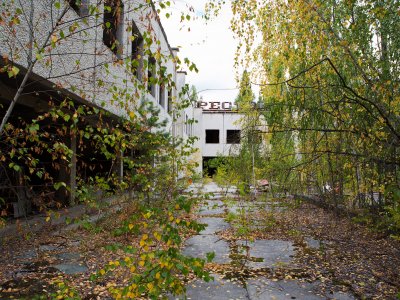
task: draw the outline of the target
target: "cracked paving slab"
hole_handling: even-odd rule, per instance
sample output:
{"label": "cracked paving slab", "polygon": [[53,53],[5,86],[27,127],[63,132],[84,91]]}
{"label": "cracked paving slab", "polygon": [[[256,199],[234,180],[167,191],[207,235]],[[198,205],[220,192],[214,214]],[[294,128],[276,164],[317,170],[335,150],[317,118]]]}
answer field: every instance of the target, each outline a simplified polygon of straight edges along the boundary
{"label": "cracked paving slab", "polygon": [[270,268],[278,266],[284,264],[290,264],[295,254],[295,250],[293,246],[292,242],[281,240],[256,240],[252,242],[241,240],[236,242],[239,247],[238,254],[246,254],[246,248],[250,249],[249,250],[249,256],[254,259],[246,262],[246,265],[251,268]]}
{"label": "cracked paving slab", "polygon": [[249,299],[247,292],[240,282],[232,280],[223,279],[219,275],[211,274],[214,278],[214,281],[206,282],[199,280],[197,280],[187,286],[187,292],[186,297],[170,297],[170,299],[190,299],[194,300],[207,299],[220,300],[235,299]]}
{"label": "cracked paving slab", "polygon": [[224,214],[225,212],[225,205],[222,201],[218,200],[209,200],[204,203],[205,205],[201,207],[197,213],[197,214],[201,216],[210,215],[215,215]]}
{"label": "cracked paving slab", "polygon": [[213,262],[222,264],[231,262],[229,257],[230,253],[230,249],[229,244],[225,241],[216,236],[212,235],[195,235],[186,241],[186,245],[182,252],[182,254],[192,257],[206,259],[206,253],[215,252],[215,256]]}
{"label": "cracked paving slab", "polygon": [[208,235],[215,234],[220,231],[226,230],[226,229],[230,228],[230,224],[226,222],[223,218],[209,217],[204,217],[197,220],[198,222],[203,224],[207,224],[206,228],[200,232],[200,235]]}

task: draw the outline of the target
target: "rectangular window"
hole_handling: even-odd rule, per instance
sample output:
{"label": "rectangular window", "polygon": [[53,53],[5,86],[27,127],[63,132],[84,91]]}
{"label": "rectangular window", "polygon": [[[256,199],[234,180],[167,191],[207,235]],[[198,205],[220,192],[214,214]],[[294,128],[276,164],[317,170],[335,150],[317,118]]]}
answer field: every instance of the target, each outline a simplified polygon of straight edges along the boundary
{"label": "rectangular window", "polygon": [[210,129],[205,131],[206,135],[206,143],[210,143],[217,144],[219,143],[219,130]]}
{"label": "rectangular window", "polygon": [[163,84],[160,84],[159,87],[159,103],[164,109],[165,107],[165,88]]}
{"label": "rectangular window", "polygon": [[79,16],[83,17],[88,15],[89,13],[89,7],[88,0],[68,0],[69,4],[76,12]]}
{"label": "rectangular window", "polygon": [[167,97],[168,101],[168,105],[167,109],[168,113],[170,113],[171,114],[173,106],[172,103],[172,90],[170,87],[168,90],[168,95]]}
{"label": "rectangular window", "polygon": [[142,78],[143,64],[143,37],[140,32],[138,28],[134,22],[132,22],[132,35],[133,39],[132,44],[132,57],[131,55],[132,63],[132,71],[139,80],[143,79]]}
{"label": "rectangular window", "polygon": [[239,130],[227,130],[226,141],[227,144],[240,144],[241,136],[241,131]]}
{"label": "rectangular window", "polygon": [[155,85],[156,77],[155,79],[156,71],[156,59],[153,57],[149,57],[148,62],[147,71],[148,79],[147,88],[149,93],[155,97],[155,93],[156,89],[155,90]]}
{"label": "rectangular window", "polygon": [[104,19],[103,40],[104,44],[111,49],[111,50],[118,58],[122,58],[122,48],[123,26],[123,5],[121,0],[105,0],[104,5]]}

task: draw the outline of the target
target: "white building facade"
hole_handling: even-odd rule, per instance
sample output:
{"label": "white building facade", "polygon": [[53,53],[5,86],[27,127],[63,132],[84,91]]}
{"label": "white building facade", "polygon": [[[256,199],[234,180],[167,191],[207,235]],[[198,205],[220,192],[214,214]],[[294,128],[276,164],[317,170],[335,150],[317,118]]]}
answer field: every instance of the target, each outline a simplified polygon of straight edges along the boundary
{"label": "white building facade", "polygon": [[[4,117],[8,108],[15,104],[10,121],[17,123],[17,119],[30,121],[39,115],[49,111],[53,106],[66,100],[73,103],[72,108],[83,105],[106,112],[105,123],[110,130],[124,119],[135,118],[142,103],[151,103],[159,112],[158,117],[160,121],[166,121],[162,130],[178,136],[182,135],[173,122],[174,105],[180,102],[179,93],[185,83],[185,73],[179,72],[178,49],[171,47],[152,1],[140,0],[27,0],[13,1],[4,1],[0,9],[0,119]],[[72,162],[63,162],[63,166],[52,171],[57,180],[66,182],[70,191],[75,190],[77,174],[77,161],[85,159],[84,166],[89,172],[89,164],[93,174],[100,162],[92,162],[89,145],[85,153],[79,153],[79,140],[73,132],[65,140],[72,153]],[[117,161],[107,162],[107,166],[123,177],[123,169],[122,156]],[[95,122],[96,115],[83,120],[87,124]],[[69,201],[73,203],[74,194],[69,192]],[[48,136],[57,136],[54,132]],[[66,123],[71,119],[65,117]],[[17,101],[12,100],[18,95]]]}
{"label": "white building facade", "polygon": [[243,116],[234,108],[230,102],[206,102],[200,101],[195,106],[188,108],[185,112],[185,119],[188,120],[184,129],[184,135],[191,136],[197,138],[194,145],[197,151],[193,157],[197,164],[197,172],[202,175],[206,163],[211,159],[218,157],[225,157],[238,155],[242,139],[241,120]]}

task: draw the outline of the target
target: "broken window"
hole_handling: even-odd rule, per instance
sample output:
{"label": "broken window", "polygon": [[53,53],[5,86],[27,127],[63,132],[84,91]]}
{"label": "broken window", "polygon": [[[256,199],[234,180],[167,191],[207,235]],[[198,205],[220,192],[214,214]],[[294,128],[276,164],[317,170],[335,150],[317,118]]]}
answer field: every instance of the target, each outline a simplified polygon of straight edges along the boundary
{"label": "broken window", "polygon": [[239,130],[227,130],[226,143],[229,144],[240,144],[241,136],[241,131]]}
{"label": "broken window", "polygon": [[219,130],[209,129],[207,130],[206,131],[206,143],[214,143],[218,144],[219,142]]}
{"label": "broken window", "polygon": [[121,0],[105,0],[104,7],[104,19],[103,40],[104,44],[111,49],[111,50],[118,58],[122,58],[122,48],[123,26],[123,5]]}

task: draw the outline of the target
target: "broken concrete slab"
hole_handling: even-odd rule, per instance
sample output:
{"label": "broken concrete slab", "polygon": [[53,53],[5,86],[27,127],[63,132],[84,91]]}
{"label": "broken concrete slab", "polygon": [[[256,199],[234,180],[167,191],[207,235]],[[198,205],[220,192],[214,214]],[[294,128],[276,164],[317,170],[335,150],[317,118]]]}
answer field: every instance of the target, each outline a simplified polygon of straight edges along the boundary
{"label": "broken concrete slab", "polygon": [[295,251],[292,242],[281,240],[257,240],[253,242],[241,240],[237,241],[238,249],[238,254],[247,255],[247,250],[250,259],[246,262],[247,266],[251,268],[271,268],[279,266],[289,264],[292,260],[293,256],[295,255]]}
{"label": "broken concrete slab", "polygon": [[317,300],[326,299],[322,295],[318,295],[316,283],[305,283],[297,281],[289,280],[291,281],[282,280],[278,281],[274,281],[264,278],[254,278],[256,279],[251,279],[246,282],[247,288],[249,295],[249,299],[254,300],[268,300],[272,299],[279,300],[293,299],[306,300]]}
{"label": "broken concrete slab", "polygon": [[66,263],[64,264],[58,264],[51,267],[53,267],[59,271],[65,274],[71,275],[83,273],[87,271],[88,271],[88,269],[85,265],[77,263]]}
{"label": "broken concrete slab", "polygon": [[233,299],[248,299],[246,289],[242,286],[240,282],[229,280],[223,279],[218,275],[212,274],[214,281],[208,282],[197,280],[187,286],[187,293],[186,297],[182,296],[174,297],[170,297],[170,299],[190,299],[194,300],[203,299],[224,300]]}
{"label": "broken concrete slab", "polygon": [[220,231],[230,228],[230,224],[226,222],[223,218],[208,217],[204,217],[197,220],[200,223],[209,225],[199,233],[202,235],[207,235],[214,234]]}
{"label": "broken concrete slab", "polygon": [[186,245],[182,252],[182,254],[192,257],[196,257],[206,259],[206,254],[210,252],[215,252],[215,256],[213,262],[218,263],[229,263],[230,261],[229,257],[230,251],[229,244],[225,241],[216,236],[210,235],[195,235],[187,240],[185,244]]}
{"label": "broken concrete slab", "polygon": [[209,201],[205,201],[205,202],[198,212],[198,215],[202,216],[207,215],[215,215],[224,214],[225,212],[225,205],[222,201],[218,200],[207,200]]}

